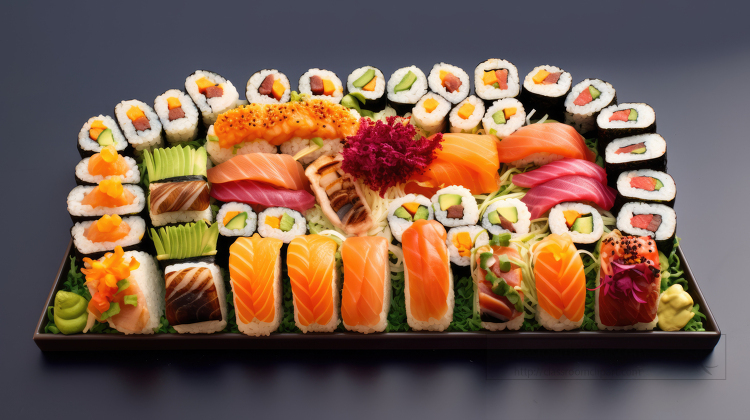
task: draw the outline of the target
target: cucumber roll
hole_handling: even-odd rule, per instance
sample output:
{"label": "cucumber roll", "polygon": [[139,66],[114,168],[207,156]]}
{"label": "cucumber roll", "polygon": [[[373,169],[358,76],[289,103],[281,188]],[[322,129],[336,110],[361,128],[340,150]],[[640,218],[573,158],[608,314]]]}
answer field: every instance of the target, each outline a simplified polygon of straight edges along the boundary
{"label": "cucumber roll", "polygon": [[630,171],[644,169],[649,169],[659,171],[665,171],[667,166],[666,146],[666,141],[661,135],[655,134],[645,134],[621,138],[614,140],[605,148],[604,157],[608,181],[613,187],[619,175],[623,171]]}
{"label": "cucumber roll", "polygon": [[422,195],[414,194],[410,194],[392,201],[389,206],[387,219],[391,232],[396,240],[401,242],[403,232],[407,229],[417,220],[434,220],[434,215],[430,199]]}
{"label": "cucumber roll", "polygon": [[427,92],[417,103],[412,110],[412,114],[413,120],[416,126],[427,132],[428,135],[444,131],[448,114],[451,108],[451,103],[441,96],[433,92]]}
{"label": "cucumber roll", "polygon": [[382,72],[378,69],[372,66],[365,66],[355,70],[348,76],[347,83],[347,87],[349,94],[361,95],[361,108],[374,112],[378,112],[384,109],[386,105],[386,97],[385,93],[386,87],[386,82]]}
{"label": "cucumber roll", "polygon": [[146,230],[145,220],[137,216],[125,217],[105,215],[98,219],[78,222],[71,229],[71,234],[75,248],[77,258],[88,257],[94,259],[101,258],[105,253],[114,251],[116,246],[121,246],[125,251],[139,250]]}
{"label": "cucumber roll", "polygon": [[571,91],[572,79],[571,74],[557,67],[548,65],[543,65],[534,68],[525,78],[523,84],[523,91],[521,95],[521,100],[528,113],[535,111],[535,118],[542,118],[545,114],[551,119],[558,121],[562,121],[564,117],[565,101],[566,95]]}
{"label": "cucumber roll", "polygon": [[160,119],[166,135],[166,140],[170,143],[177,143],[188,142],[194,140],[198,133],[198,119],[199,115],[198,110],[193,102],[188,95],[181,91],[176,89],[171,89],[156,98],[154,104],[154,109]]}
{"label": "cucumber roll", "polygon": [[552,234],[569,235],[577,248],[581,249],[592,250],[603,234],[604,232],[604,226],[602,218],[598,210],[592,206],[581,203],[569,202],[559,204],[553,207],[550,211],[549,220],[550,230]]}
{"label": "cucumber roll", "polygon": [[496,100],[506,98],[516,98],[520,95],[521,87],[517,67],[508,61],[500,59],[490,59],[481,63],[476,67],[474,75],[474,87],[476,95],[486,102],[486,106],[490,106],[490,103]]}
{"label": "cucumber roll", "polygon": [[446,243],[449,253],[450,261],[454,264],[460,266],[469,266],[471,261],[471,255],[472,249],[489,244],[489,236],[487,230],[479,226],[473,225],[471,226],[464,226],[451,228],[447,233]]}
{"label": "cucumber roll", "polygon": [[674,209],[665,205],[639,202],[629,202],[623,205],[617,216],[617,227],[624,235],[641,236],[649,236],[655,239],[658,248],[667,255],[671,252],[675,235],[676,221],[676,217]]}
{"label": "cucumber roll", "polygon": [[237,106],[239,99],[239,93],[232,83],[218,74],[213,72],[202,70],[198,70],[186,78],[185,85],[185,89],[202,114],[202,119],[205,126],[209,126],[215,122],[219,114],[234,108]]}
{"label": "cucumber roll", "polygon": [[77,144],[77,148],[81,157],[84,158],[100,152],[105,147],[112,145],[119,154],[130,154],[130,146],[114,119],[110,116],[100,115],[91,118],[84,124],[79,133]]}
{"label": "cucumber roll", "polygon": [[482,119],[484,116],[485,109],[483,101],[473,94],[455,106],[449,114],[450,132],[455,133],[476,133],[477,129],[481,126]]}
{"label": "cucumber roll", "polygon": [[632,201],[648,202],[666,205],[670,207],[674,207],[676,195],[676,187],[673,178],[665,172],[647,169],[622,172],[618,177],[616,186],[619,194],[616,199],[614,210],[620,209],[625,202]]}
{"label": "cucumber roll", "polygon": [[574,86],[566,98],[565,103],[565,123],[574,127],[580,134],[585,135],[592,133],[595,135],[597,127],[596,120],[601,110],[612,105],[617,103],[616,93],[614,87],[610,84],[604,81],[597,79],[586,79]]}
{"label": "cucumber roll", "polygon": [[298,85],[300,93],[309,95],[314,99],[327,100],[334,103],[339,104],[344,96],[344,88],[338,76],[333,72],[316,68],[312,68],[306,72],[300,77]]}
{"label": "cucumber roll", "polygon": [[266,104],[277,104],[289,102],[291,95],[291,87],[287,76],[275,69],[264,69],[253,74],[248,81],[246,87],[246,96],[249,103]]}
{"label": "cucumber roll", "polygon": [[403,115],[411,111],[414,106],[427,92],[427,79],[423,72],[416,66],[410,66],[396,70],[391,76],[388,81],[387,88],[387,98],[390,106],[394,108],[398,115]]}
{"label": "cucumber roll", "polygon": [[609,143],[614,139],[642,134],[656,133],[656,128],[655,113],[652,107],[644,103],[623,103],[618,105],[613,105],[603,109],[597,117],[596,121],[597,125],[597,135],[600,154],[604,151]]}
{"label": "cucumber roll", "polygon": [[109,179],[116,176],[120,178],[122,184],[137,184],[141,182],[140,172],[136,162],[132,157],[123,156],[118,153],[114,146],[110,145],[103,148],[102,151],[91,156],[83,159],[76,165],[75,172],[75,177],[77,185],[97,185],[105,179]]}
{"label": "cucumber roll", "polygon": [[486,134],[494,135],[503,138],[508,136],[526,124],[526,113],[523,105],[519,100],[512,98],[506,98],[495,101],[487,110],[482,120],[483,127]]}
{"label": "cucumber roll", "polygon": [[513,238],[525,235],[529,233],[531,222],[531,214],[526,204],[518,199],[503,199],[494,202],[487,207],[482,217],[482,227],[487,230],[492,235],[498,235],[504,233],[510,233]]}
{"label": "cucumber roll", "polygon": [[266,238],[274,238],[282,240],[286,245],[298,236],[305,235],[307,231],[307,226],[306,219],[298,212],[289,208],[277,207],[270,207],[260,213],[257,220],[258,226],[257,230],[261,237]]}
{"label": "cucumber roll", "polygon": [[454,185],[438,190],[431,199],[435,219],[446,227],[453,227],[473,225],[477,223],[479,219],[479,212],[476,200],[469,190],[461,186]]}
{"label": "cucumber roll", "polygon": [[146,200],[143,189],[136,185],[122,185],[120,178],[115,176],[101,181],[97,186],[78,186],[72,189],[67,198],[67,208],[73,222],[95,219],[105,215],[114,215],[123,216],[136,215],[144,211]]}
{"label": "cucumber roll", "polygon": [[469,76],[463,69],[446,63],[435,64],[428,77],[428,82],[430,90],[440,95],[453,105],[457,104],[463,100],[469,95],[471,88]]}
{"label": "cucumber roll", "polygon": [[162,125],[158,116],[151,107],[142,101],[134,100],[127,100],[119,103],[115,108],[115,114],[121,129],[125,137],[135,151],[138,156],[143,151],[163,146]]}

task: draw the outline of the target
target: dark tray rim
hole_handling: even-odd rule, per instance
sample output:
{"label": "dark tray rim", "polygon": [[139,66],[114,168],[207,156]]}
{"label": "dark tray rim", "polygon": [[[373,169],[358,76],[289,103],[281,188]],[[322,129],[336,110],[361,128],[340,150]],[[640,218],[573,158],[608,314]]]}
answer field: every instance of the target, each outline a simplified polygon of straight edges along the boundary
{"label": "dark tray rim", "polygon": [[659,349],[712,350],[721,338],[721,332],[680,247],[677,252],[689,284],[689,292],[706,316],[704,324],[706,332],[624,331],[585,331],[555,332],[543,330],[534,332],[512,331],[488,332],[402,332],[371,334],[366,335],[352,332],[296,334],[292,333],[275,333],[270,336],[257,338],[235,333],[223,333],[207,335],[158,334],[148,336],[107,334],[81,334],[69,336],[45,333],[47,307],[53,305],[54,295],[62,286],[68,269],[72,246],[71,240],[44,305],[33,335],[33,340],[41,351],[157,350],[193,350],[206,349],[223,350],[258,349],[440,349],[582,349],[587,348],[610,349]]}

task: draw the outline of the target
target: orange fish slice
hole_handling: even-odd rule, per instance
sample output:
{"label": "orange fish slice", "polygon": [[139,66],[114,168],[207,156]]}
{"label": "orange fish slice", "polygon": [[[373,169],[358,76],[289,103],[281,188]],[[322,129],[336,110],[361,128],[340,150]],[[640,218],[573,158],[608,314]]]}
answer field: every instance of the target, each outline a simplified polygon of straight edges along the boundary
{"label": "orange fish slice", "polygon": [[337,249],[337,245],[335,241],[324,236],[317,235],[297,236],[290,242],[287,252],[287,264],[293,295],[293,300],[295,311],[295,324],[304,332],[332,332],[337,326],[339,321],[337,310],[338,290],[336,283],[335,253]]}
{"label": "orange fish slice", "polygon": [[545,328],[557,330],[568,330],[580,327],[583,318],[585,302],[586,282],[583,263],[570,236],[566,235],[551,234],[534,248],[534,271],[539,308],[556,322],[543,316],[539,319]]}
{"label": "orange fish slice", "polygon": [[388,242],[385,238],[377,236],[368,236],[364,237],[349,237],[343,243],[341,252],[344,270],[344,278],[341,305],[341,314],[344,325],[348,330],[366,333],[383,331],[387,325],[387,317],[390,304],[390,273],[388,257]]}

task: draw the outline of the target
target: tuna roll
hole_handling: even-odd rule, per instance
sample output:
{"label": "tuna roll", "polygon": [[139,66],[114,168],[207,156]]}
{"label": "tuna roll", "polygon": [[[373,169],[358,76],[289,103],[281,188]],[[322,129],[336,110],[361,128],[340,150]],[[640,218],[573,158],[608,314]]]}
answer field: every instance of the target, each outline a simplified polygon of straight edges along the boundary
{"label": "tuna roll", "polygon": [[461,68],[444,63],[435,64],[428,77],[428,82],[430,90],[440,95],[453,105],[457,104],[463,100],[469,95],[471,88],[470,80],[468,74]]}
{"label": "tuna roll", "polygon": [[612,85],[604,81],[597,79],[586,79],[573,87],[571,91],[567,96],[565,102],[565,123],[574,127],[581,134],[585,136],[591,134],[595,137],[597,126],[596,121],[597,117],[602,109],[617,103],[616,93]]}
{"label": "tuna roll", "polygon": [[162,125],[157,115],[151,107],[142,101],[134,100],[127,100],[119,103],[115,108],[115,114],[119,124],[125,137],[138,155],[143,151],[163,146]]}
{"label": "tuna roll", "polygon": [[614,209],[618,209],[627,201],[635,201],[648,202],[666,205],[670,207],[674,207],[676,192],[676,187],[673,178],[665,172],[645,169],[641,170],[622,172],[617,179],[617,185],[618,195]]}
{"label": "tuna roll", "polygon": [[344,95],[344,88],[338,76],[333,72],[316,68],[312,68],[306,72],[300,77],[298,85],[300,93],[309,95],[314,99],[327,100],[337,104],[340,103]]}
{"label": "tuna roll", "polygon": [[626,235],[647,236],[654,238],[660,250],[667,255],[671,252],[675,235],[676,223],[676,217],[674,209],[665,205],[637,202],[630,202],[623,205],[617,216],[617,228]]}
{"label": "tuna roll", "polygon": [[191,141],[196,138],[198,131],[198,120],[199,114],[195,105],[188,95],[183,92],[176,89],[172,89],[159,96],[155,99],[154,108],[160,119],[166,135],[166,140],[170,143],[179,143]]}
{"label": "tuna roll", "polygon": [[287,76],[275,69],[264,69],[253,74],[248,81],[246,87],[246,96],[249,103],[266,104],[276,104],[289,102],[291,95],[291,87]]}
{"label": "tuna roll", "polygon": [[237,90],[230,81],[216,73],[203,70],[198,70],[186,78],[185,87],[187,92],[202,114],[202,119],[205,125],[208,126],[214,123],[219,114],[234,108],[238,104],[239,96]]}
{"label": "tuna roll", "polygon": [[476,95],[485,101],[487,107],[494,101],[505,98],[516,98],[520,95],[521,87],[517,68],[513,64],[508,61],[500,59],[490,59],[481,63],[476,67],[474,75],[474,87]]}

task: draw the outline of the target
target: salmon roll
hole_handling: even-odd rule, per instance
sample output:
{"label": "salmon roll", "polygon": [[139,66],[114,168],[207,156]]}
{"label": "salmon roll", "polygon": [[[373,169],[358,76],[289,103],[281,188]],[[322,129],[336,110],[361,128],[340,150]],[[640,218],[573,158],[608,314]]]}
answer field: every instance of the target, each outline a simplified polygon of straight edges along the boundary
{"label": "salmon roll", "polygon": [[387,94],[388,104],[396,111],[398,115],[403,115],[411,111],[414,106],[427,92],[428,87],[426,75],[418,67],[412,66],[401,68],[397,70],[390,76],[387,86]]}
{"label": "salmon roll", "polygon": [[364,98],[361,108],[371,111],[376,112],[382,111],[386,105],[386,82],[382,72],[378,68],[371,66],[365,66],[354,70],[349,75],[347,79],[347,87],[349,94],[357,94]]}
{"label": "salmon roll", "polygon": [[517,67],[507,60],[497,59],[490,59],[481,63],[475,68],[474,79],[474,88],[476,95],[486,102],[487,107],[494,101],[505,98],[516,98],[520,95],[521,87]]}
{"label": "salmon roll", "polygon": [[105,147],[112,145],[118,153],[127,155],[131,154],[131,149],[129,144],[113,117],[102,115],[91,118],[84,124],[79,133],[78,137],[77,146],[79,153],[82,158],[88,157],[100,152]]}
{"label": "salmon roll", "polygon": [[121,129],[125,137],[135,151],[137,156],[143,151],[163,146],[162,125],[157,115],[151,107],[142,101],[134,100],[127,100],[119,103],[115,108],[115,114]]}
{"label": "salmon roll", "polygon": [[472,265],[472,278],[475,284],[474,305],[480,316],[482,328],[489,331],[514,330],[519,330],[524,322],[523,293],[520,289],[523,278],[522,270],[515,262],[521,259],[516,247],[508,242],[509,237],[498,245],[491,246],[487,245],[477,248]]}
{"label": "salmon roll", "polygon": [[107,252],[113,252],[118,245],[126,250],[139,250],[146,228],[145,220],[137,216],[125,217],[105,215],[97,220],[91,220],[78,222],[70,229],[77,256],[97,259],[101,257]]}
{"label": "salmon roll", "polygon": [[141,179],[139,169],[136,162],[132,157],[122,156],[113,145],[108,145],[99,152],[89,157],[84,158],[76,165],[75,172],[75,177],[77,185],[96,185],[103,180],[118,176],[123,184],[139,184]]}
{"label": "salmon roll", "polygon": [[654,239],[659,249],[668,256],[673,247],[676,227],[676,215],[674,209],[665,205],[639,202],[628,202],[622,206],[617,216],[617,228],[622,232],[627,235],[650,237]]}
{"label": "salmon roll", "polygon": [[612,105],[617,103],[616,91],[612,85],[602,80],[596,79],[586,79],[575,85],[565,99],[565,123],[574,127],[581,134],[586,136],[591,135],[595,136],[597,127],[596,120],[601,110]]}
{"label": "salmon roll", "polygon": [[482,121],[482,125],[486,134],[494,135],[502,139],[508,136],[526,124],[526,114],[524,106],[519,100],[512,98],[505,98],[493,102],[484,115]]}
{"label": "salmon roll", "polygon": [[343,243],[341,249],[341,255],[343,263],[343,285],[341,301],[341,314],[344,327],[348,330],[366,334],[384,331],[388,324],[387,318],[391,302],[391,284],[389,263],[388,242],[387,238],[376,236],[348,237]]}
{"label": "salmon roll", "polygon": [[618,194],[615,205],[615,209],[619,210],[625,201],[634,201],[647,202],[666,205],[670,207],[674,207],[676,195],[676,187],[674,179],[665,172],[645,169],[641,170],[623,172],[618,176],[617,185]]}
{"label": "salmon roll", "polygon": [[197,137],[198,131],[199,115],[198,110],[193,102],[188,95],[181,91],[176,89],[171,89],[156,98],[154,102],[154,109],[159,117],[165,132],[167,142],[172,144],[192,141]]}
{"label": "salmon roll", "polygon": [[548,65],[543,65],[534,68],[531,72],[526,75],[523,84],[523,92],[520,98],[529,115],[533,109],[535,118],[540,119],[546,115],[551,119],[557,121],[563,121],[564,115],[566,97],[571,90],[572,82],[572,78],[571,74],[557,67]]}
{"label": "salmon roll", "polygon": [[299,79],[298,86],[300,93],[310,95],[312,99],[317,99],[326,100],[339,105],[344,95],[344,88],[338,76],[333,72],[316,68],[312,68],[303,74]]}
{"label": "salmon roll", "polygon": [[484,104],[482,100],[475,96],[471,95],[462,101],[453,108],[449,115],[450,132],[455,133],[476,133],[481,125],[485,110]]}
{"label": "salmon roll", "polygon": [[249,103],[266,104],[277,104],[289,102],[291,97],[291,88],[290,83],[286,75],[275,69],[264,69],[253,74],[248,81],[246,87],[246,96]]}
{"label": "salmon roll", "polygon": [[655,113],[652,107],[644,103],[624,103],[616,105],[612,105],[602,110],[596,118],[598,145],[601,154],[605,149],[614,139],[645,134],[656,133],[656,124]]}
{"label": "salmon roll", "polygon": [[114,215],[123,216],[136,215],[144,211],[146,200],[142,187],[135,185],[123,185],[119,177],[115,176],[101,181],[95,186],[76,186],[69,194],[67,198],[67,206],[71,219],[75,222],[96,219],[104,215]]}
{"label": "salmon roll", "polygon": [[416,126],[426,132],[428,136],[432,134],[445,131],[448,115],[451,109],[451,103],[438,94],[433,92],[427,92],[417,103],[412,110],[412,117]]}
{"label": "salmon roll", "polygon": [[215,122],[219,114],[236,107],[239,100],[239,95],[232,83],[220,75],[210,71],[198,70],[186,78],[185,85],[186,91],[202,114],[202,119],[205,126],[209,126]]}
{"label": "salmon roll", "polygon": [[430,90],[440,95],[453,105],[460,103],[469,95],[471,88],[470,80],[468,74],[461,68],[445,63],[439,63],[434,65],[428,77],[428,82]]}

